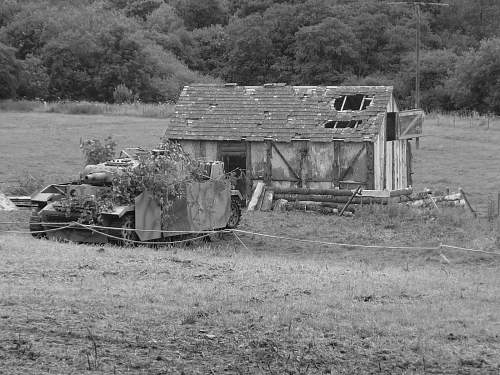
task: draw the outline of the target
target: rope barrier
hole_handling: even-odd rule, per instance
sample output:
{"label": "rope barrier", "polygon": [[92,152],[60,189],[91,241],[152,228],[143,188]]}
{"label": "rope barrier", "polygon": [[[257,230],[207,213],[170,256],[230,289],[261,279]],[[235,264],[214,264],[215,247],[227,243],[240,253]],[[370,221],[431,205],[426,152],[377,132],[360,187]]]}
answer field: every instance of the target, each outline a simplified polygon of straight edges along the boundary
{"label": "rope barrier", "polygon": [[[399,246],[377,245],[368,245],[304,239],[249,231],[238,229],[228,229],[204,231],[176,231],[156,230],[110,227],[95,225],[89,225],[76,222],[66,223],[42,223],[35,223],[38,225],[58,225],[65,224],[65,226],[36,231],[0,230],[0,233],[27,234],[32,234],[52,232],[70,228],[81,227],[104,236],[129,243],[144,244],[155,244],[159,245],[168,244],[183,243],[208,237],[210,234],[221,233],[232,233],[239,242],[246,248],[248,248],[237,235],[237,233],[247,235],[297,242],[328,246],[349,247],[373,249],[437,251],[444,248],[456,250],[500,256],[500,252],[496,252],[479,249],[475,249],[443,244],[431,247],[421,246]],[[97,229],[143,232],[154,232],[184,234],[198,234],[201,236],[181,240],[157,242],[130,240],[103,232]],[[0,222],[0,224],[24,224],[19,222]]]}
{"label": "rope barrier", "polygon": [[[99,231],[93,228],[93,226],[86,225],[79,223],[75,223],[95,233],[103,235],[107,237],[126,242],[126,243],[145,244],[167,245],[168,244],[183,243],[200,239],[205,238],[209,236],[209,234],[205,234],[197,237],[180,240],[170,241],[159,242],[159,241],[152,242],[135,240],[127,239],[123,239],[123,238]],[[113,228],[116,229],[118,228]]]}
{"label": "rope barrier", "polygon": [[[168,230],[146,229],[141,229],[125,228],[104,226],[92,224],[91,226],[97,229],[116,230],[118,229],[122,231],[148,232],[157,232],[175,234],[201,234],[199,233],[207,234],[220,233],[220,230],[195,231],[187,230]],[[33,224],[40,225],[67,225],[68,223],[73,224],[77,224],[81,226],[86,224],[75,222],[37,222]],[[0,225],[9,225],[16,224],[25,225],[25,222],[0,222]],[[26,233],[32,233],[31,231]]]}
{"label": "rope barrier", "polygon": [[314,244],[336,246],[360,247],[363,248],[377,248],[390,249],[413,250],[438,250],[440,246],[434,247],[419,247],[397,246],[375,245],[368,245],[356,244],[344,243],[330,242],[315,240],[302,239],[290,237],[273,235],[261,233],[252,232],[243,230],[236,229],[232,229],[232,231],[244,234],[277,239],[308,243]]}

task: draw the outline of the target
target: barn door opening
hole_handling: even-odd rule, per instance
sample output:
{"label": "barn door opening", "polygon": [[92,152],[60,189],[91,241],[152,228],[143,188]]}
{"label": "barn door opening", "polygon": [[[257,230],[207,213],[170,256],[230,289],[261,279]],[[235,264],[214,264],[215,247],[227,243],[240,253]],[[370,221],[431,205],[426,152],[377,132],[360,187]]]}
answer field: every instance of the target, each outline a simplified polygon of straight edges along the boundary
{"label": "barn door opening", "polygon": [[226,173],[231,173],[233,182],[237,191],[238,189],[245,198],[247,189],[245,176],[246,176],[247,153],[246,142],[231,141],[219,142],[218,155],[218,159],[224,162],[224,168]]}

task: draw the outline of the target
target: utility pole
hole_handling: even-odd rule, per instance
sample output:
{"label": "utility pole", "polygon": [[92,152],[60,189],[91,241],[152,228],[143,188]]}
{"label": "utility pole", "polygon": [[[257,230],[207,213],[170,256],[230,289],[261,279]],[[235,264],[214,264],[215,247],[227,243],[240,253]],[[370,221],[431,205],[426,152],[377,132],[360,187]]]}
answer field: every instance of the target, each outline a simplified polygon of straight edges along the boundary
{"label": "utility pole", "polygon": [[411,1],[403,1],[399,2],[390,2],[385,4],[392,5],[414,5],[417,20],[416,33],[416,60],[415,65],[416,65],[415,88],[415,108],[420,108],[420,60],[421,38],[421,6],[438,6],[447,7],[450,5],[446,3],[434,3]]}

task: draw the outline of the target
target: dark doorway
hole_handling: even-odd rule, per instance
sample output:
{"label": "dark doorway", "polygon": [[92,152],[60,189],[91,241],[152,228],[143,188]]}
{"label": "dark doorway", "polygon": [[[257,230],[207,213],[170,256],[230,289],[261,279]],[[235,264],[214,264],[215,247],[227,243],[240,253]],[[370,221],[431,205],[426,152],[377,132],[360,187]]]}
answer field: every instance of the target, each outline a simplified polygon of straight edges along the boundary
{"label": "dark doorway", "polygon": [[224,168],[226,173],[230,173],[231,175],[232,182],[237,190],[239,190],[244,198],[246,194],[246,146],[245,142],[229,141],[219,143],[219,160],[224,161]]}
{"label": "dark doorway", "polygon": [[396,140],[397,124],[397,113],[395,112],[388,112],[386,118],[386,140],[388,141],[392,141]]}

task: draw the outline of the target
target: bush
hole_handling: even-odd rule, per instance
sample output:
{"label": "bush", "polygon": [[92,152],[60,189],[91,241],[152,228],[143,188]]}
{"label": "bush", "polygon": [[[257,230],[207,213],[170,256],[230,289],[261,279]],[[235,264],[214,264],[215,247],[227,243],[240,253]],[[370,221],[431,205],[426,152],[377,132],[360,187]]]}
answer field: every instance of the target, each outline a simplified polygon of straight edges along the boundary
{"label": "bush", "polygon": [[128,103],[132,103],[134,100],[134,96],[132,92],[127,86],[123,84],[119,84],[114,90],[113,92],[113,96],[114,102],[119,104]]}
{"label": "bush", "polygon": [[45,183],[42,177],[35,177],[29,174],[27,174],[19,178],[18,185],[7,188],[7,192],[12,195],[19,196],[29,196],[44,187]]}
{"label": "bush", "polygon": [[116,143],[111,136],[106,137],[103,144],[99,139],[94,138],[89,140],[81,141],[80,144],[80,148],[84,155],[84,159],[85,165],[89,165],[98,164],[110,160],[114,157],[115,153]]}

